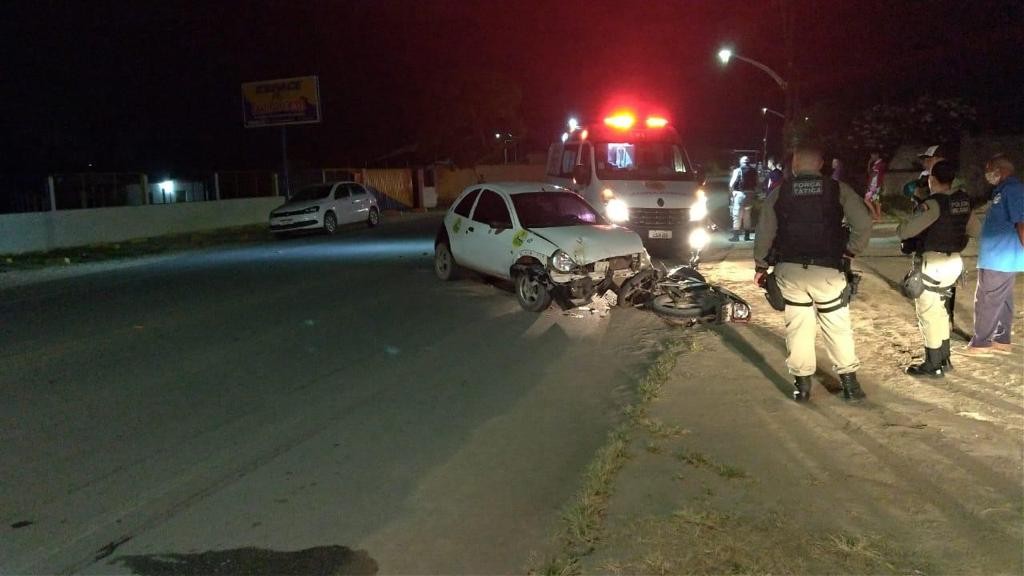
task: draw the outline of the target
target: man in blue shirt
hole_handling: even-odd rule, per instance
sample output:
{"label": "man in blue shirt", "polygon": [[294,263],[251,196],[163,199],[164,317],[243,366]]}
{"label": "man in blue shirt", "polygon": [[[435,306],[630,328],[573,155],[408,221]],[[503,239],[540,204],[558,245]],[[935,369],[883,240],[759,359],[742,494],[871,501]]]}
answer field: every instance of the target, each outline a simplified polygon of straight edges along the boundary
{"label": "man in blue shirt", "polygon": [[1014,174],[1014,166],[1006,155],[996,155],[987,162],[985,172],[985,179],[995,187],[990,208],[985,219],[979,241],[978,276],[975,300],[974,336],[964,350],[965,354],[984,356],[992,352],[1012,353],[1011,336],[1014,286],[1016,274],[1024,271],[1024,185]]}

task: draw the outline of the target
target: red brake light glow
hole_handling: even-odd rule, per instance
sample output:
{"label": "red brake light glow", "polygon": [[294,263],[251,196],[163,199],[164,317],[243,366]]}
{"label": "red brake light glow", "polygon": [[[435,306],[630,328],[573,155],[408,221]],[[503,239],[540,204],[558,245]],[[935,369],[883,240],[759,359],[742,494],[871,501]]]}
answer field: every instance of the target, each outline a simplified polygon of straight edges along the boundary
{"label": "red brake light glow", "polygon": [[668,123],[668,119],[661,117],[657,117],[651,116],[646,119],[646,124],[648,128],[664,128]]}
{"label": "red brake light glow", "polygon": [[617,129],[624,130],[631,128],[635,122],[635,116],[624,113],[613,116],[607,117],[604,119],[604,123],[609,126]]}

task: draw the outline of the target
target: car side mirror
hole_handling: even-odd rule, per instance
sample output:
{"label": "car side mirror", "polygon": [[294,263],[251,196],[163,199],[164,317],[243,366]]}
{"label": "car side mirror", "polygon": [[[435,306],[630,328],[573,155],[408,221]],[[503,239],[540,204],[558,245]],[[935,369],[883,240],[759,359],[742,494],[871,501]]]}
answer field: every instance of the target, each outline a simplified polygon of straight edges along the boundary
{"label": "car side mirror", "polygon": [[581,164],[577,164],[573,169],[573,178],[578,185],[582,186],[586,186],[590,184],[590,173],[589,168]]}
{"label": "car side mirror", "polygon": [[493,221],[489,223],[490,228],[494,230],[499,234],[505,230],[510,229],[512,226],[510,222]]}

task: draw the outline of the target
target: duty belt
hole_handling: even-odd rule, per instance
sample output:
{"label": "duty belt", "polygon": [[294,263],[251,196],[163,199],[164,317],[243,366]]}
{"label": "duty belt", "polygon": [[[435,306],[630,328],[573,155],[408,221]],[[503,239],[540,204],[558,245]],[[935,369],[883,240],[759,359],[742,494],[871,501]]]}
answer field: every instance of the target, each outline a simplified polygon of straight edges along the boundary
{"label": "duty belt", "polygon": [[806,267],[811,265],[834,269],[843,270],[842,258],[809,258],[787,257],[784,256],[779,258],[779,263],[792,263],[802,265]]}

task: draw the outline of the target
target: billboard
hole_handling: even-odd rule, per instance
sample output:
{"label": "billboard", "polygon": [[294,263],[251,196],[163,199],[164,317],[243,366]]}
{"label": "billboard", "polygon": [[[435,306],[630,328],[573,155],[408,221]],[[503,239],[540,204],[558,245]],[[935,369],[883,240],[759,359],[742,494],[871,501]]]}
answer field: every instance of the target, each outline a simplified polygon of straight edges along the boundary
{"label": "billboard", "polygon": [[299,77],[247,83],[242,83],[243,117],[245,128],[317,123],[321,122],[318,76],[305,76]]}

